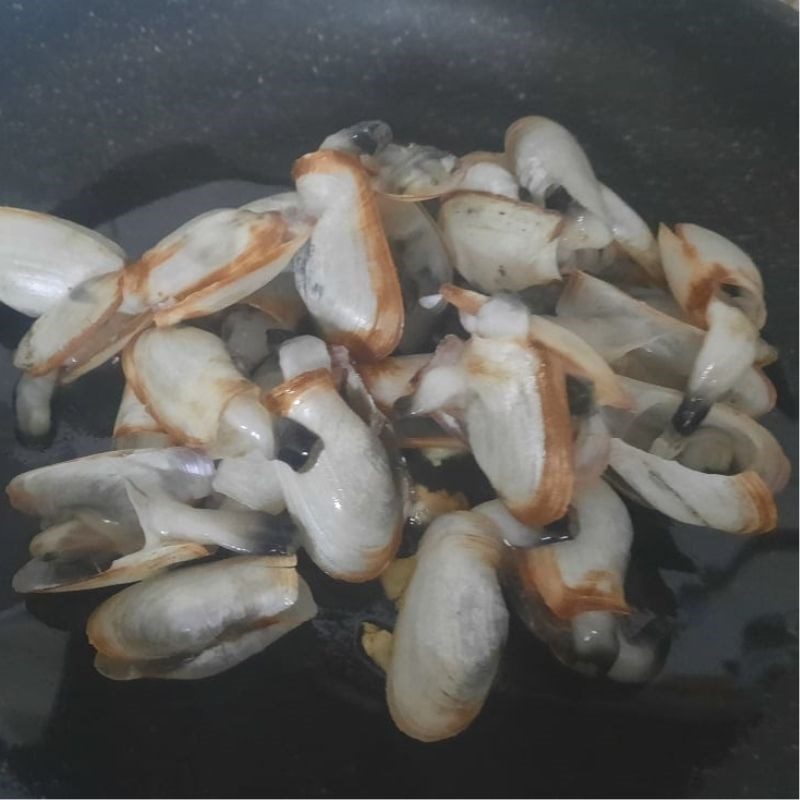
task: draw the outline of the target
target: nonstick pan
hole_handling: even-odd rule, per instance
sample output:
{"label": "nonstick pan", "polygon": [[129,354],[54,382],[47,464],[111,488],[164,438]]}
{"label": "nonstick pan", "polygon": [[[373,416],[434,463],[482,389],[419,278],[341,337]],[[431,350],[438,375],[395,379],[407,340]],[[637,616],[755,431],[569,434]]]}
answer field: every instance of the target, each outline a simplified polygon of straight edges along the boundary
{"label": "nonstick pan", "polygon": [[[48,211],[125,238],[129,249],[142,248],[200,209],[258,196],[264,186],[286,185],[291,160],[316,146],[327,133],[363,118],[385,118],[401,140],[426,141],[457,152],[496,147],[508,122],[530,112],[554,117],[578,135],[602,180],[617,189],[650,223],[691,221],[722,232],[750,252],[764,273],[770,317],[764,335],[782,351],[770,374],[779,389],[778,409],[766,421],[797,465],[797,13],[777,0],[302,0],[104,0],[9,0],[0,6],[0,203]],[[795,479],[780,499],[780,529],[769,537],[740,538],[669,523],[654,514],[636,513],[636,557],[641,581],[676,623],[672,646],[661,678],[643,689],[611,687],[568,674],[518,625],[514,623],[496,686],[480,719],[460,738],[436,745],[421,745],[395,731],[386,713],[381,676],[357,648],[359,622],[380,609],[379,589],[314,579],[321,616],[231,672],[203,681],[111,683],[95,673],[81,626],[97,597],[38,597],[25,602],[10,590],[10,577],[22,562],[33,525],[1,505],[0,614],[0,796],[558,796],[791,796],[797,793],[797,496]],[[17,472],[105,448],[121,388],[114,364],[76,383],[58,402],[59,433],[48,449],[27,448],[15,439],[11,403],[16,374],[10,356],[28,321],[5,308],[0,311],[0,479],[4,484]]]}

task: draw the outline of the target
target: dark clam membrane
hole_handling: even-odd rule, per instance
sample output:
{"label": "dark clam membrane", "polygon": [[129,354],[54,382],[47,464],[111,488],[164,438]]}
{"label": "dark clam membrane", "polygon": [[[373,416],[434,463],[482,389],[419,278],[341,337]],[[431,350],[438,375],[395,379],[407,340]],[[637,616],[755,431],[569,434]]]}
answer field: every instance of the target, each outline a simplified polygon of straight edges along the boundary
{"label": "dark clam membrane", "polygon": [[528,586],[523,590],[513,573],[505,575],[510,603],[528,630],[547,646],[560,662],[572,670],[588,677],[604,677],[613,681],[627,683],[644,683],[657,675],[664,663],[669,650],[670,626],[666,619],[644,611],[635,611],[629,615],[618,615],[607,612],[586,612],[571,620],[559,619],[549,610],[540,596]]}
{"label": "dark clam membrane", "polygon": [[328,136],[320,146],[320,149],[337,149],[369,156],[378,155],[393,140],[393,134],[389,125],[381,120],[367,120],[355,124]]}
{"label": "dark clam membrane", "polygon": [[33,558],[14,575],[13,584],[15,591],[23,593],[46,590],[92,578],[107,571],[117,559],[140,550],[144,544],[144,536],[140,530],[121,526],[102,519],[98,514],[90,509],[74,511],[75,516],[45,529],[32,540],[30,548]]}
{"label": "dark clam membrane", "polygon": [[[745,436],[737,435],[735,430],[708,425],[701,427],[699,422],[694,430],[682,436],[681,445],[675,456],[675,461],[708,474],[732,475],[746,467],[752,456],[750,443]],[[672,419],[674,403],[663,402],[650,407],[634,418],[627,417],[626,412],[613,409],[604,409],[604,414],[613,435],[622,438],[626,443],[644,451],[649,451]],[[711,430],[716,434],[713,441],[706,441]],[[709,407],[703,419],[708,415]]]}
{"label": "dark clam membrane", "polygon": [[276,459],[288,465],[295,472],[305,472],[313,468],[325,446],[321,437],[296,421],[285,417],[279,417],[274,424],[274,428],[276,444]]}
{"label": "dark clam membrane", "polygon": [[680,405],[670,421],[671,426],[675,432],[682,436],[687,436],[697,430],[709,412],[712,404],[705,399],[700,397],[687,397],[682,400]]}

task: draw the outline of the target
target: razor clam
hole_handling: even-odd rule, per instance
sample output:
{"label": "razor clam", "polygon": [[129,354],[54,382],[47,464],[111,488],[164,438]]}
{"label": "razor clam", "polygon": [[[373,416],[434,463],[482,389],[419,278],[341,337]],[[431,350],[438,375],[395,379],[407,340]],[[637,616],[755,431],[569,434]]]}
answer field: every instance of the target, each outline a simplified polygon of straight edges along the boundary
{"label": "razor clam", "polygon": [[413,353],[429,339],[434,324],[447,305],[441,301],[432,306],[423,305],[419,300],[438,291],[440,285],[453,280],[453,273],[450,254],[438,226],[421,204],[404,202],[384,196],[379,196],[378,201],[383,227],[396,265],[405,303],[405,328],[397,349],[402,353]]}
{"label": "razor clam", "polygon": [[269,459],[260,451],[255,449],[241,456],[224,458],[219,462],[213,482],[214,490],[253,510],[264,511],[270,514],[277,514],[286,509],[276,463]]}
{"label": "razor clam", "polygon": [[311,315],[330,342],[344,345],[360,360],[378,360],[390,354],[400,341],[403,332],[404,318],[402,292],[387,240],[382,228],[378,206],[366,173],[355,157],[333,150],[324,150],[301,157],[294,165],[293,174],[298,192],[309,211],[318,218],[307,247],[295,262],[294,270],[297,288]]}
{"label": "razor clam", "polygon": [[413,393],[413,382],[418,373],[427,365],[433,356],[432,354],[420,354],[389,357],[375,363],[357,365],[358,371],[366,387],[378,406],[386,413],[391,413],[396,402],[401,398]]}
{"label": "razor clam", "polygon": [[766,310],[763,294],[763,283],[759,270],[750,257],[736,245],[721,235],[697,225],[683,223],[676,225],[674,233],[663,225],[659,228],[658,240],[666,277],[673,295],[693,323],[708,328],[707,312],[709,301],[715,296],[721,296],[732,306],[738,309],[760,330],[766,321]]}
{"label": "razor clam", "polygon": [[[41,517],[48,527],[31,542],[32,560],[16,574],[13,585],[17,591],[66,591],[112,585],[134,581],[180,561],[202,557],[211,552],[207,547],[191,542],[172,542],[148,537],[142,533],[137,512],[129,496],[131,482],[159,494],[165,493],[178,503],[192,503],[210,494],[214,463],[198,453],[180,447],[156,450],[121,451],[99,454],[41,468],[19,475],[9,484],[7,491],[11,505],[22,512]],[[65,548],[65,540],[73,543]]]}
{"label": "razor clam", "polygon": [[572,669],[588,675],[602,674],[613,681],[635,683],[650,679],[659,669],[664,656],[663,636],[653,637],[650,625],[635,635],[630,631],[626,616],[630,611],[624,595],[623,585],[632,539],[631,523],[625,507],[612,489],[601,480],[577,490],[569,522],[572,539],[536,549],[515,550],[513,556],[516,570],[513,597],[520,615],[527,627],[550,647],[556,657]]}
{"label": "razor clam", "polygon": [[37,377],[23,372],[14,390],[14,404],[17,428],[22,435],[26,437],[39,438],[47,436],[51,428],[51,402],[56,387],[58,375],[56,370]]}
{"label": "razor clam", "polygon": [[20,342],[14,355],[14,365],[34,377],[41,376],[60,368],[59,382],[69,382],[119,352],[129,340],[150,323],[152,318],[148,310],[141,313],[124,313],[121,308],[123,298],[121,270],[90,278],[77,286],[36,320]]}
{"label": "razor clam", "polygon": [[295,627],[314,616],[316,609],[307,587],[296,573],[294,557],[239,557],[157,576],[120,592],[102,604],[92,615],[87,624],[87,636],[97,651],[95,667],[108,678],[120,680],[148,677],[192,679],[214,675],[254,655]]}
{"label": "razor clam", "polygon": [[259,402],[257,387],[244,378],[233,363],[221,340],[209,332],[189,327],[153,328],[143,333],[123,354],[123,367],[126,378],[134,392],[163,430],[181,444],[210,448],[217,457],[242,455],[255,448],[271,457],[275,451],[271,417]]}
{"label": "razor clam", "polygon": [[269,355],[270,347],[268,340],[268,332],[280,328],[272,318],[258,309],[244,305],[233,307],[225,314],[220,331],[220,335],[233,362],[243,375],[248,376]]}
{"label": "razor clam", "polygon": [[602,221],[607,223],[608,215],[597,178],[585,153],[573,135],[557,122],[540,116],[530,116],[518,120],[509,127],[505,136],[505,151],[521,186],[528,190],[536,203],[544,206],[548,193],[555,188],[562,187],[576,201]]}
{"label": "razor clam", "polygon": [[95,232],[69,221],[46,214],[10,207],[0,207],[0,301],[28,316],[38,317],[69,295],[71,291],[88,279],[119,270],[125,262],[125,254],[115,243]]}
{"label": "razor clam", "polygon": [[511,169],[511,165],[504,153],[493,153],[477,151],[464,156],[461,160],[463,176],[458,186],[459,191],[478,192],[483,192],[515,200],[519,199],[519,185]]}
{"label": "razor clam", "polygon": [[[753,363],[752,351],[742,353],[735,350],[731,357],[744,362],[744,369],[737,384],[721,394],[716,393],[726,385],[718,382],[716,392],[711,385],[714,371],[707,358],[718,356],[719,347],[704,348],[706,333],[702,330],[660,311],[605,282],[584,273],[575,273],[569,277],[564,291],[558,301],[556,321],[585,340],[621,374],[677,389],[685,389],[690,375],[696,375],[691,390],[692,395],[701,394],[706,403],[721,399],[754,416],[759,416],[772,408],[775,400],[775,391],[768,379]],[[726,381],[733,370],[726,366]],[[756,346],[756,353],[763,352]]]}
{"label": "razor clam", "polygon": [[566,666],[586,676],[595,677],[603,676],[615,682],[626,683],[643,683],[653,678],[662,666],[667,651],[664,626],[658,619],[635,634],[630,631],[629,617],[606,611],[586,611],[568,619],[559,619],[553,615],[532,587],[528,587],[521,595],[518,587],[513,599],[520,616],[531,632],[549,646],[553,654]]}
{"label": "razor clam", "polygon": [[559,124],[547,118],[534,116],[523,118],[512,124],[506,133],[505,144],[506,154],[521,185],[528,190],[536,202],[544,206],[548,195],[553,190],[561,186],[591,219],[579,219],[570,233],[572,238],[566,242],[567,250],[573,250],[580,239],[574,235],[582,229],[593,234],[586,246],[592,248],[606,247],[609,233],[627,256],[642,268],[651,280],[663,281],[658,248],[651,232],[641,218],[613,191],[599,182],[584,151],[572,134]]}
{"label": "razor clam", "polygon": [[[430,414],[443,411],[455,415],[464,424],[467,440],[478,464],[514,516],[527,524],[544,524],[563,516],[572,493],[573,477],[571,458],[572,437],[563,372],[559,363],[544,349],[528,342],[528,314],[520,302],[500,297],[480,308],[480,334],[475,332],[466,344],[448,336],[439,346],[433,360],[421,371],[415,393],[404,400],[405,410],[412,414]],[[513,429],[507,422],[514,418]]]}
{"label": "razor clam", "polygon": [[416,566],[402,600],[394,633],[387,676],[387,699],[392,719],[403,733],[421,741],[435,741],[455,736],[467,727],[480,711],[492,684],[507,633],[508,616],[496,573],[504,547],[493,524],[486,517],[468,512],[453,512],[435,519],[423,536],[416,558]]}
{"label": "razor clam", "polygon": [[[648,450],[681,402],[681,395],[675,391],[627,379],[625,385],[634,402],[630,414],[616,412],[610,419],[612,438],[609,462],[611,477],[624,493],[680,521],[714,528],[731,533],[762,533],[772,530],[778,522],[773,493],[780,491],[787,483],[790,472],[789,463],[777,441],[766,429],[747,416],[721,403],[713,405],[695,433],[687,437],[675,460],[666,459]],[[722,467],[722,475],[711,472],[716,467]]]}
{"label": "razor clam", "polygon": [[323,343],[311,337],[299,337],[285,343],[280,349],[281,365],[286,381],[265,396],[265,403],[273,414],[300,423],[319,438],[322,448],[302,472],[295,472],[281,462],[276,465],[287,508],[300,529],[304,547],[318,566],[335,577],[350,581],[364,581],[376,577],[391,559],[398,545],[402,524],[402,503],[396,488],[388,456],[376,432],[351,409],[338,393],[330,369],[330,360]]}
{"label": "razor clam", "polygon": [[394,198],[410,201],[417,201],[435,198],[455,187],[462,176],[458,160],[455,156],[432,146],[415,144],[401,145],[393,142],[393,134],[388,124],[379,120],[372,120],[357,123],[328,136],[319,147],[319,151],[336,151],[357,156],[368,170],[375,175],[374,184],[377,191]]}
{"label": "razor clam", "polygon": [[12,582],[14,590],[21,593],[42,592],[68,592],[95,589],[137,582],[177,564],[206,557],[212,553],[213,549],[190,541],[180,542],[165,542],[148,547],[140,530],[120,527],[113,535],[109,535],[112,525],[88,511],[81,511],[74,517],[45,529],[31,541],[31,559],[17,571]]}
{"label": "razor clam", "polygon": [[482,291],[491,293],[503,290],[517,291],[560,279],[557,261],[558,238],[563,225],[561,215],[532,204],[481,192],[459,190],[443,199],[437,219],[454,257],[455,267],[464,278]]}
{"label": "razor clam", "polygon": [[126,383],[122,396],[113,431],[114,445],[117,450],[167,447],[174,444],[173,440],[161,427],[148,411],[146,407],[139,399],[130,384]]}
{"label": "razor clam", "polygon": [[256,214],[252,212],[223,209],[202,214],[184,225],[127,267],[84,281],[36,320],[15,353],[15,365],[37,377],[63,366],[60,381],[73,380],[113,356],[154,319],[158,325],[171,325],[182,319],[210,314],[244,298],[263,286],[283,269],[309,234],[308,223],[289,224],[277,213]]}
{"label": "razor clam", "polygon": [[[600,354],[582,338],[560,324],[560,320],[530,313],[528,323],[528,340],[532,343],[545,348],[560,360],[566,372],[571,375],[589,379],[594,385],[597,402],[602,405],[626,407],[627,400],[616,376]],[[491,299],[479,293],[446,284],[441,287],[442,296],[459,310],[462,324],[470,333],[480,329],[482,315],[491,321],[492,309],[497,307],[496,303],[481,311]]]}
{"label": "razor clam", "polygon": [[267,284],[284,269],[308,237],[311,227],[305,218],[294,217],[288,220],[279,212],[256,213],[240,209],[221,209],[205,213],[186,223],[145,253],[140,259],[125,270],[123,310],[154,309],[156,325],[173,325],[185,319],[208,315],[240,301]]}
{"label": "razor clam", "polygon": [[674,418],[664,438],[665,447],[674,447],[679,437],[695,429],[710,405],[738,383],[753,361],[768,351],[758,343],[758,331],[766,322],[766,309],[763,297],[763,283],[758,269],[746,253],[724,237],[696,225],[682,224],[676,226],[674,234],[663,224],[659,231],[659,243],[668,283],[675,299],[692,322],[708,330],[695,362],[686,387],[686,401]]}
{"label": "razor clam", "polygon": [[571,619],[585,612],[606,611],[625,614],[628,610],[623,587],[633,534],[632,526],[626,508],[613,489],[599,479],[574,494],[569,522],[572,539],[544,547],[515,551],[523,593],[528,587],[540,596],[551,613],[561,619]]}

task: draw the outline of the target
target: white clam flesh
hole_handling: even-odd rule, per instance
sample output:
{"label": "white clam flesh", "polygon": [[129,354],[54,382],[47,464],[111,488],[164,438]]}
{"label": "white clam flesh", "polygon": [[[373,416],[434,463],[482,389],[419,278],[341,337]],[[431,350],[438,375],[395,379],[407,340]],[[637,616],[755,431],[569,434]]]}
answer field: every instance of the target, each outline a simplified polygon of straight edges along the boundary
{"label": "white clam flesh", "polygon": [[601,193],[600,184],[595,175],[588,158],[574,136],[561,125],[544,117],[532,116],[519,119],[508,128],[505,138],[505,150],[520,184],[529,191],[536,202],[544,206],[548,192],[554,188],[563,187],[572,198],[603,221],[607,220],[608,214]]}
{"label": "white clam flesh", "polygon": [[[705,416],[696,432],[686,437],[682,445],[689,459],[685,464],[682,451],[662,456],[653,445],[661,431],[681,403],[681,395],[677,392],[627,379],[626,386],[634,404],[628,415],[620,414],[611,423],[612,440],[609,463],[614,479],[619,480],[621,489],[670,517],[686,523],[711,527],[731,533],[762,533],[774,529],[777,518],[774,494],[784,488],[789,478],[790,466],[777,440],[763,427],[747,416],[721,403],[714,404]],[[712,469],[721,467],[718,475]]]}
{"label": "white clam flesh", "polygon": [[[775,400],[774,388],[754,363],[756,348],[725,347],[725,336],[716,336],[667,314],[603,281],[585,273],[576,273],[570,277],[557,305],[556,321],[589,343],[618,372],[626,376],[678,389],[687,389],[691,378],[690,395],[701,394],[706,404],[720,399],[735,405],[753,416],[759,416],[770,410]],[[730,315],[721,308],[720,323],[726,322]]]}
{"label": "white clam flesh", "polygon": [[175,443],[148,411],[146,406],[142,403],[130,385],[126,383],[121,399],[113,431],[115,449],[121,450],[166,447]]}
{"label": "white clam flesh", "polygon": [[[626,407],[627,399],[617,377],[602,356],[584,339],[562,324],[559,319],[530,312],[528,322],[528,339],[531,343],[546,349],[559,360],[567,373],[590,380],[594,386],[597,402],[602,405]],[[476,292],[445,284],[441,288],[442,296],[459,309],[462,324],[469,332],[476,329],[479,313],[490,298]]]}
{"label": "white clam flesh", "polygon": [[387,676],[387,696],[390,712],[395,723],[405,734],[422,741],[434,741],[452,737],[467,727],[479,712],[491,687],[507,632],[508,617],[497,574],[503,547],[494,525],[486,517],[468,512],[452,512],[436,519],[425,532],[418,551],[414,572],[404,594],[394,633]]}
{"label": "white clam flesh", "polygon": [[189,327],[153,328],[143,333],[123,354],[123,366],[126,378],[134,392],[160,426],[178,443],[209,448],[218,456],[243,455],[255,447],[270,457],[275,449],[271,417],[259,402],[257,387],[244,378],[233,362],[221,340],[209,332]]}
{"label": "white clam flesh", "polygon": [[538,548],[516,552],[523,588],[535,591],[542,599],[552,614],[561,619],[570,619],[585,612],[606,611],[625,614],[628,610],[623,586],[633,535],[633,530],[628,513],[622,501],[611,487],[600,479],[576,492],[572,500],[569,524],[573,539]]}
{"label": "white clam flesh", "polygon": [[316,609],[307,587],[297,573],[293,557],[240,557],[180,570],[155,577],[120,592],[101,605],[87,622],[87,636],[97,651],[96,666],[107,677],[120,680],[157,676],[178,679],[196,679],[216,674],[256,654],[298,625],[314,616]]}
{"label": "white clam flesh", "polygon": [[283,270],[308,236],[311,227],[304,221],[295,219],[288,221],[278,212],[257,213],[240,209],[220,209],[202,214],[179,228],[144,254],[140,259],[125,270],[123,310],[154,309],[156,325],[173,325],[185,319],[211,314],[241,300],[267,284]]}
{"label": "white clam flesh", "polygon": [[683,223],[675,226],[674,233],[663,225],[659,228],[658,240],[665,275],[674,297],[693,322],[703,327],[707,326],[706,314],[709,302],[714,296],[726,295],[726,301],[741,311],[757,329],[762,329],[766,320],[766,309],[763,296],[763,281],[757,267],[750,257],[734,243],[719,234],[697,225]]}
{"label": "white clam flesh", "polygon": [[[138,486],[141,493],[154,497],[165,495],[180,504],[191,504],[211,493],[213,462],[200,454],[182,447],[156,450],[120,451],[100,454],[37,469],[18,476],[8,485],[7,492],[11,505],[24,513],[41,517],[47,529],[32,541],[32,560],[16,574],[14,584],[18,591],[67,591],[132,582],[176,563],[209,555],[209,548],[199,543],[149,537],[142,530],[137,510],[130,497],[131,485]],[[71,540],[78,543],[62,552],[64,524],[68,525]]]}
{"label": "white clam flesh", "polygon": [[401,340],[404,323],[403,299],[399,280],[382,225],[378,205],[366,172],[355,157],[333,150],[324,150],[304,156],[294,164],[293,174],[298,192],[310,213],[318,217],[307,246],[294,262],[294,273],[298,291],[313,318],[329,341],[346,346],[359,360],[378,360],[390,354]]}
{"label": "white clam flesh", "polygon": [[[375,578],[390,561],[398,545],[402,521],[402,505],[387,454],[376,432],[352,410],[338,392],[329,369],[325,369],[322,343],[312,337],[301,337],[284,345],[281,351],[281,361],[287,380],[264,398],[272,414],[299,423],[319,438],[322,447],[302,471],[294,471],[283,462],[276,465],[287,508],[301,530],[303,545],[315,563],[328,573],[343,580],[358,582]],[[314,367],[308,371],[302,371],[303,366]]]}
{"label": "white clam flesh", "polygon": [[34,438],[46,437],[51,431],[51,402],[56,388],[58,377],[57,370],[35,377],[27,373],[23,373],[18,382],[14,394],[16,422],[18,431],[24,436]]}
{"label": "white clam flesh", "polygon": [[[563,371],[557,361],[528,341],[528,315],[524,308],[513,304],[506,298],[498,297],[481,307],[476,318],[476,331],[466,344],[445,340],[430,363],[420,374],[415,392],[406,403],[411,414],[454,413],[463,422],[467,440],[478,464],[511,511],[520,521],[530,524],[545,524],[563,515],[572,492],[571,433]],[[508,419],[514,419],[513,429],[508,424]]]}
{"label": "white clam flesh", "polygon": [[448,245],[453,253],[455,267],[467,281],[482,291],[492,293],[503,290],[516,291],[560,279],[557,261],[558,238],[563,224],[561,215],[541,208],[535,205],[481,192],[459,190],[442,201],[438,219]]}
{"label": "white clam flesh", "polygon": [[76,287],[91,278],[119,270],[125,262],[125,254],[114,242],[95,232],[69,221],[46,214],[10,207],[0,207],[0,301],[28,316],[38,317],[69,295]]}

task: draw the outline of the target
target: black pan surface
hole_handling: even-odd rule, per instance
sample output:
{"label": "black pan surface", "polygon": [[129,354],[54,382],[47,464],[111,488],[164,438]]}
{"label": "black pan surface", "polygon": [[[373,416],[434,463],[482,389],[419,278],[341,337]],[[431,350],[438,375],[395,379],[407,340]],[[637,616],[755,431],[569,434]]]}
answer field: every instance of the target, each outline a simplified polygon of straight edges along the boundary
{"label": "black pan surface", "polygon": [[[765,336],[782,349],[771,375],[780,390],[779,408],[766,420],[797,466],[797,13],[770,0],[376,0],[84,1],[10,0],[0,6],[0,203],[46,210],[118,234],[134,252],[202,208],[251,199],[266,185],[286,184],[290,162],[339,127],[367,117],[386,118],[401,138],[435,143],[458,152],[496,147],[508,122],[529,112],[549,115],[571,128],[585,146],[599,174],[651,222],[692,221],[722,232],[750,252],[764,272],[770,316]],[[250,661],[218,678],[197,682],[113,684],[94,673],[81,625],[97,597],[36,598],[24,603],[10,591],[10,577],[22,562],[33,524],[1,506],[0,616],[0,795],[45,796],[797,796],[797,496],[795,480],[782,496],[779,531],[751,540],[668,523],[657,515],[636,513],[639,574],[663,609],[676,615],[676,633],[663,675],[654,684],[637,691],[586,681],[563,671],[519,625],[514,625],[495,691],[478,721],[460,739],[421,746],[395,731],[386,712],[380,677],[356,646],[359,620],[384,618],[379,589],[312,578],[322,615]],[[105,448],[121,388],[112,365],[80,381],[59,399],[59,435],[48,450],[27,449],[13,437],[11,353],[28,322],[4,308],[0,315],[0,481],[39,465]],[[193,190],[132,218],[125,213],[186,189]]]}

